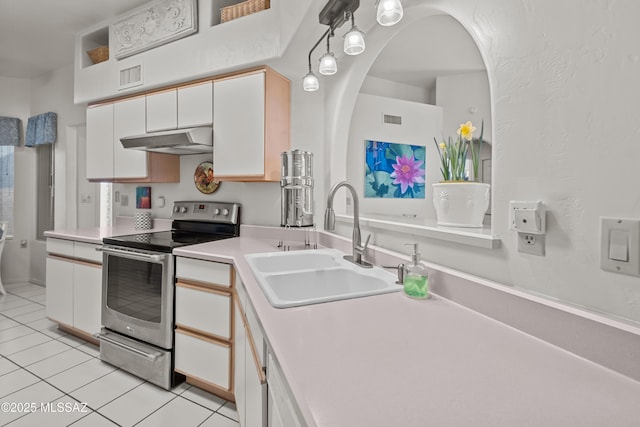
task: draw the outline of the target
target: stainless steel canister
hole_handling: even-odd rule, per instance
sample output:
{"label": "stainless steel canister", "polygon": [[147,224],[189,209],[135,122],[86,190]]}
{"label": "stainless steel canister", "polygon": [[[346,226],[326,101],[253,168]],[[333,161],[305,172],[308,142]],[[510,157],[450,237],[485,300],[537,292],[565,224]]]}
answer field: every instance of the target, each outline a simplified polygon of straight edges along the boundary
{"label": "stainless steel canister", "polygon": [[313,199],[313,170],[312,166],[313,158],[313,153],[296,149],[291,151],[282,152],[281,177],[281,226],[303,227],[314,225],[313,208],[314,204]]}

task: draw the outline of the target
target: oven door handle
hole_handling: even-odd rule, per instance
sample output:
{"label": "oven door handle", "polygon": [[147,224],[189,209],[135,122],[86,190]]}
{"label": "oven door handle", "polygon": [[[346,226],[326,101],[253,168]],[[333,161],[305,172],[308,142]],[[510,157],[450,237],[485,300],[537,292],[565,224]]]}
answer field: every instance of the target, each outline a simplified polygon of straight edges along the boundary
{"label": "oven door handle", "polygon": [[166,258],[167,254],[151,254],[141,253],[124,250],[120,250],[112,248],[103,247],[97,247],[96,250],[109,254],[117,255],[122,257],[127,258],[144,261],[158,262],[162,262]]}
{"label": "oven door handle", "polygon": [[161,355],[158,353],[154,353],[154,354],[143,351],[108,337],[106,334],[99,333],[95,335],[99,340],[102,340],[111,344],[117,346],[146,358],[154,361]]}

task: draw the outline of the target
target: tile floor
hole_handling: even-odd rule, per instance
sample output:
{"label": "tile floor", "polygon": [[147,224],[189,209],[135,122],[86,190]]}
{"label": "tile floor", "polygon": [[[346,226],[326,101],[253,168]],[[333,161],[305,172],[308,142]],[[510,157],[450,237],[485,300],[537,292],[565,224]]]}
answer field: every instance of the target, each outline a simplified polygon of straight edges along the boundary
{"label": "tile floor", "polygon": [[162,389],[99,360],[99,348],[58,330],[57,325],[46,318],[45,307],[45,288],[33,283],[6,284],[7,295],[0,295],[0,426],[96,426],[169,426],[238,427],[236,405],[184,383],[169,391]]}

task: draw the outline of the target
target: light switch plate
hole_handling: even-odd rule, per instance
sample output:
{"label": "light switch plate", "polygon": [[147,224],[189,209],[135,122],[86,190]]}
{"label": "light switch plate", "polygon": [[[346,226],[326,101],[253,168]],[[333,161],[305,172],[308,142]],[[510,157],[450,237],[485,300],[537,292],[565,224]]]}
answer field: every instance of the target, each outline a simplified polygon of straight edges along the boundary
{"label": "light switch plate", "polygon": [[[640,276],[640,219],[619,218],[609,217],[601,217],[600,237],[601,243],[600,257],[601,261],[601,269],[618,273],[636,276]],[[628,241],[629,246],[628,251],[628,262],[621,261],[610,259],[610,239],[612,231],[622,231],[628,233],[629,238]]]}

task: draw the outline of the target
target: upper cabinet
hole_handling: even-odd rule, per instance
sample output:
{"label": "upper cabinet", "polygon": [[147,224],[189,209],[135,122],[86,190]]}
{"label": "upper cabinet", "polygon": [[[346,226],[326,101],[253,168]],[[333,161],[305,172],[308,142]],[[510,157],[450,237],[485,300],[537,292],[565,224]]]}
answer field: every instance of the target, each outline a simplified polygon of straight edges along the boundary
{"label": "upper cabinet", "polygon": [[90,106],[87,108],[86,125],[87,130],[86,149],[87,179],[91,181],[98,181],[143,183],[152,182],[179,182],[179,157],[167,154],[151,153],[123,148],[120,141],[121,137],[143,134],[145,130],[145,97],[141,96],[118,101]]}
{"label": "upper cabinet", "polygon": [[213,107],[214,127],[214,140],[213,157],[215,174],[218,179],[229,181],[278,181],[280,177],[280,160],[281,152],[290,149],[290,81],[268,67],[246,73],[229,76],[214,80],[214,103]]}
{"label": "upper cabinet", "polygon": [[86,114],[86,156],[87,180],[113,179],[114,174],[114,104],[103,104],[89,107]]}
{"label": "upper cabinet", "polygon": [[177,111],[178,127],[183,128],[202,126],[209,126],[213,124],[213,84],[210,80],[206,82],[185,86],[177,88]]}
{"label": "upper cabinet", "polygon": [[145,101],[144,97],[137,97],[113,103],[114,113],[114,128],[113,132],[114,136],[113,150],[114,154],[114,166],[113,177],[128,179],[131,178],[143,178],[147,176],[147,153],[142,151],[132,150],[125,149],[120,142],[121,137],[143,134],[145,129]]}
{"label": "upper cabinet", "polygon": [[213,122],[213,96],[212,89],[213,85],[210,81],[184,86],[150,94],[146,96],[146,131],[151,132],[200,126],[211,126]]}
{"label": "upper cabinet", "polygon": [[161,153],[124,149],[120,141],[121,137],[199,126],[214,126],[213,160],[216,178],[225,181],[280,181],[281,153],[290,149],[290,81],[267,66],[246,71],[198,81],[135,96],[89,106],[87,110],[87,179],[97,181],[132,182],[179,182],[179,156]]}

